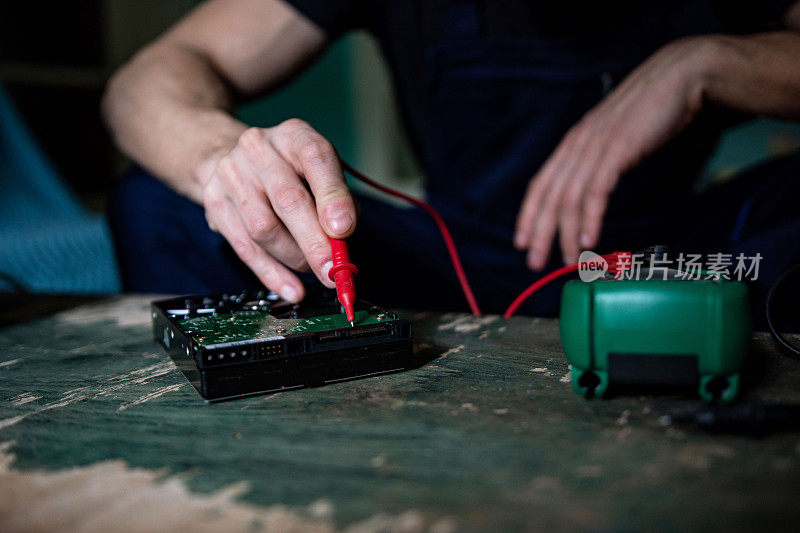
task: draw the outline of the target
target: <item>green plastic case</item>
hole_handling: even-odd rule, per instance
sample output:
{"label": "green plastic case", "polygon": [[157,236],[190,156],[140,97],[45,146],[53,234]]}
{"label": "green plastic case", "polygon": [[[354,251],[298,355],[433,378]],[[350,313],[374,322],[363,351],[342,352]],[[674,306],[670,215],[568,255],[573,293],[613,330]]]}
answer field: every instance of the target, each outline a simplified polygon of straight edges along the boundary
{"label": "green plastic case", "polygon": [[577,393],[589,397],[604,397],[611,386],[694,386],[704,401],[731,402],[739,394],[739,373],[746,354],[751,332],[748,288],[743,282],[722,280],[629,280],[601,279],[591,282],[569,281],[563,289],[560,323],[560,332],[563,349],[572,368],[572,386]]}

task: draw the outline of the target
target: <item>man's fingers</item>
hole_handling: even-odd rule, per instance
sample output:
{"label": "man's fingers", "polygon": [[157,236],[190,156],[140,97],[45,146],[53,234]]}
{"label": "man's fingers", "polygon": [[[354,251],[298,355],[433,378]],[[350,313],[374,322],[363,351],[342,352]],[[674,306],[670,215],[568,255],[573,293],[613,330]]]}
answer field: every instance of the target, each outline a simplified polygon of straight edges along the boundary
{"label": "man's fingers", "polygon": [[[698,40],[678,40],[660,50],[626,77],[606,98],[592,109],[569,131],[534,179],[521,209],[514,244],[520,248],[529,247],[528,262],[534,269],[545,265],[556,220],[559,226],[561,248],[567,261],[572,261],[580,247],[591,248],[597,245],[610,194],[622,176],[685,128],[702,108],[702,87],[692,62],[684,59],[696,51]],[[558,185],[574,181],[581,194],[569,188],[562,194]]]}
{"label": "man's fingers", "polygon": [[545,168],[545,173],[536,177],[523,204],[517,224],[517,230],[514,241],[517,249],[528,249],[526,262],[530,269],[539,270],[545,266],[550,252],[551,243],[554,237],[558,218],[557,208],[559,203],[558,197],[562,190]]}
{"label": "man's fingers", "polygon": [[304,122],[295,119],[282,123],[278,130],[286,133],[273,138],[279,152],[286,157],[305,178],[309,185],[314,196],[318,218],[327,235],[337,238],[345,238],[354,231],[356,220],[356,211],[353,199],[347,186],[338,156],[333,146],[325,138]]}
{"label": "man's fingers", "polygon": [[626,143],[619,140],[620,136],[614,135],[615,141],[605,143],[602,150],[598,152],[591,178],[586,185],[581,207],[582,219],[579,240],[581,247],[585,249],[594,247],[599,240],[603,221],[609,198],[620,177],[626,170],[630,164],[629,159],[630,155],[626,149]]}
{"label": "man's fingers", "polygon": [[245,154],[240,149],[234,149],[230,155],[221,160],[217,170],[221,180],[225,183],[227,196],[232,200],[245,229],[253,240],[271,255],[290,268],[297,271],[308,271],[308,264],[302,251],[289,232],[275,214],[269,204],[267,197],[252,166],[250,166]]}
{"label": "man's fingers", "polygon": [[331,258],[330,244],[327,237],[319,223],[313,197],[289,164],[278,164],[273,165],[269,174],[261,176],[265,183],[268,198],[272,208],[299,246],[309,265],[322,283],[328,286],[332,286],[332,282],[327,277],[324,271]]}
{"label": "man's fingers", "polygon": [[558,150],[551,156],[530,182],[517,219],[516,229],[514,239],[514,244],[517,249],[522,250],[529,248],[533,237],[537,230],[537,220],[543,208],[543,204],[547,201],[546,197],[550,192],[557,163],[560,159],[561,152]]}
{"label": "man's fingers", "polygon": [[569,176],[557,167],[548,178],[547,187],[542,194],[540,204],[537,208],[536,221],[533,230],[527,260],[529,267],[535,270],[540,270],[545,267],[548,261],[557,226],[562,214],[565,191],[569,183]]}
{"label": "man's fingers", "polygon": [[304,297],[304,289],[302,284],[296,276],[276,259],[272,257],[251,239],[236,212],[235,206],[230,200],[215,202],[213,210],[207,212],[207,216],[214,225],[226,239],[239,257],[256,275],[265,286],[279,294],[283,299],[292,302],[298,302]]}
{"label": "man's fingers", "polygon": [[537,211],[541,196],[542,182],[535,179],[530,182],[517,217],[516,226],[513,243],[516,248],[521,251],[527,249],[529,246]]}
{"label": "man's fingers", "polygon": [[266,204],[263,203],[257,206],[251,204],[246,206],[239,206],[238,212],[244,227],[251,239],[263,249],[282,263],[295,271],[307,271],[310,267],[300,247],[292,236]]}
{"label": "man's fingers", "polygon": [[577,149],[586,135],[583,131],[585,127],[580,123],[571,129],[548,158],[531,181],[518,217],[514,239],[514,246],[520,250],[527,249],[530,245],[535,229],[536,220],[543,203],[548,200],[544,197],[551,194],[555,183],[557,188],[563,187],[563,184],[556,184],[560,178],[569,173],[579,158],[575,157],[583,150]]}
{"label": "man's fingers", "polygon": [[579,234],[581,227],[581,212],[582,204],[580,194],[580,190],[575,192],[571,191],[566,192],[562,207],[559,223],[559,239],[564,263],[569,265],[577,262],[579,252],[580,254]]}
{"label": "man's fingers", "polygon": [[[584,216],[585,199],[589,190],[593,187],[599,177],[603,155],[607,150],[607,141],[601,134],[587,136],[583,147],[568,175],[564,175],[561,179],[568,181],[562,198],[560,210],[559,233],[560,246],[565,264],[573,264],[577,262],[581,249],[586,247],[581,240],[582,223]],[[590,119],[587,123],[591,126],[592,123]]]}
{"label": "man's fingers", "polygon": [[557,221],[557,213],[553,202],[546,202],[537,217],[533,234],[527,256],[527,263],[529,267],[534,270],[540,270],[546,266],[556,229]]}
{"label": "man's fingers", "polygon": [[331,254],[328,236],[345,237],[355,228],[356,213],[354,203],[346,185],[338,157],[331,144],[304,122],[294,119],[271,129],[249,128],[242,133],[235,148],[220,159],[209,182],[203,187],[203,200],[209,227],[223,234],[239,256],[268,287],[279,292],[286,300],[297,301],[302,298],[303,287],[286,266],[299,271],[310,267],[324,285],[333,286],[327,275],[331,267]]}
{"label": "man's fingers", "polygon": [[332,286],[332,282],[325,276],[326,264],[330,262],[330,248],[327,237],[320,226],[314,199],[300,176],[273,144],[273,134],[253,128],[242,134],[240,146],[231,151],[229,158],[237,176],[237,183],[228,183],[228,189],[237,192],[240,210],[246,228],[256,242],[262,244],[269,253],[282,260],[286,258],[290,268],[307,264],[324,285]]}
{"label": "man's fingers", "polygon": [[594,247],[598,242],[604,216],[608,200],[608,194],[600,190],[592,189],[587,195],[584,202],[583,211],[583,218],[580,233],[580,243],[582,247],[586,249]]}

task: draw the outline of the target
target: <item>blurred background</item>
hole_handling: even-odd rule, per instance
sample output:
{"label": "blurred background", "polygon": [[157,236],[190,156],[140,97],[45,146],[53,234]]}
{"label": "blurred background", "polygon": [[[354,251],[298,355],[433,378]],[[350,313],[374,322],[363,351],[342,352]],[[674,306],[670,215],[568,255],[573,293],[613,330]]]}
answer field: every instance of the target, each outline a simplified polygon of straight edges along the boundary
{"label": "blurred background", "polygon": [[[102,294],[118,292],[120,287],[111,242],[104,215],[109,188],[129,163],[114,148],[102,125],[98,106],[106,80],[121,63],[197,4],[197,0],[74,0],[63,2],[30,0],[0,2],[0,292]],[[267,127],[292,117],[304,118],[335,144],[343,157],[368,174],[403,191],[419,194],[421,174],[402,131],[394,102],[388,74],[374,40],[364,32],[347,36],[333,44],[321,60],[279,92],[241,106],[237,113],[248,124]],[[766,158],[796,149],[800,143],[800,125],[760,119],[739,126],[728,134],[704,172],[703,182],[718,181]]]}

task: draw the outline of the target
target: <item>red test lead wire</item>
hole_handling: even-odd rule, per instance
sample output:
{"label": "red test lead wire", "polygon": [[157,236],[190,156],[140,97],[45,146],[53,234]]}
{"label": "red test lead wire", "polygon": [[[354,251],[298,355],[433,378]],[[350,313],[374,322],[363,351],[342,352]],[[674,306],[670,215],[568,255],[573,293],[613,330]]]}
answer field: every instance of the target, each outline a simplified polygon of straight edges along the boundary
{"label": "red test lead wire", "polygon": [[[380,191],[404,200],[426,211],[434,220],[443,238],[457,277],[473,315],[481,317],[481,312],[464,270],[453,238],[443,219],[433,206],[423,201],[374,181],[351,166],[346,162],[340,159],[343,169],[362,182]],[[535,282],[519,295],[503,314],[507,318],[511,317],[526,300],[543,286],[560,277],[579,269],[579,264],[562,267],[544,276]],[[602,256],[608,263],[608,272],[613,274],[622,269],[629,268],[621,258],[626,255],[629,260],[631,252],[614,252],[607,255]],[[352,267],[352,271],[348,273],[352,296],[346,296],[355,300],[355,293],[352,276],[357,270],[355,266],[349,263],[349,258],[344,242],[330,239],[334,250],[334,242],[339,242],[341,247],[344,251],[344,263]],[[339,289],[339,282],[335,279],[340,301],[346,307],[342,299],[342,293]],[[331,270],[329,275],[333,281],[336,260],[334,251],[334,266]]]}
{"label": "red test lead wire", "polygon": [[579,270],[579,264],[574,264],[559,268],[542,277],[532,284],[516,298],[504,313],[504,318],[510,318],[527,299],[535,292],[545,285],[558,278],[564,275]]}
{"label": "red test lead wire", "polygon": [[332,253],[332,266],[328,274],[329,278],[335,283],[338,299],[342,306],[344,307],[346,316],[351,325],[354,325],[355,317],[354,306],[356,299],[356,294],[354,278],[358,271],[357,267],[350,262],[349,253],[345,241],[329,237]]}
{"label": "red test lead wire", "polygon": [[455,272],[463,293],[473,315],[478,316],[482,314],[468,280],[462,264],[453,238],[441,215],[428,203],[376,182],[360,172],[342,160],[341,162],[343,169],[359,180],[380,191],[404,200],[426,211],[434,220],[443,238]]}
{"label": "red test lead wire", "polygon": [[[504,318],[510,318],[518,309],[531,295],[550,282],[566,274],[579,270],[581,264],[574,264],[565,266],[555,270],[544,276],[532,284],[517,297],[507,309],[504,314]],[[615,275],[621,270],[625,270],[630,268],[630,264],[631,252],[611,252],[613,253],[601,256],[607,263],[607,270],[610,274]]]}

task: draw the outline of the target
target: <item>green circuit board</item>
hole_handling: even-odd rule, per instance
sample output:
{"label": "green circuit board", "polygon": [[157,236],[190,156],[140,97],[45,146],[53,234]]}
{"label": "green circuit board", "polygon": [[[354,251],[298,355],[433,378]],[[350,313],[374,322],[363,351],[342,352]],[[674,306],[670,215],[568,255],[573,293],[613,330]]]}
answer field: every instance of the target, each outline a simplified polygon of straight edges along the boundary
{"label": "green circuit board", "polygon": [[[258,312],[217,314],[185,319],[179,323],[182,330],[202,346],[208,347],[218,345],[283,338],[290,335],[339,329],[351,327],[344,314],[340,313],[300,319],[278,319],[268,312],[260,311]],[[364,310],[356,311],[355,327],[389,322],[395,319],[383,313],[373,313]]]}

